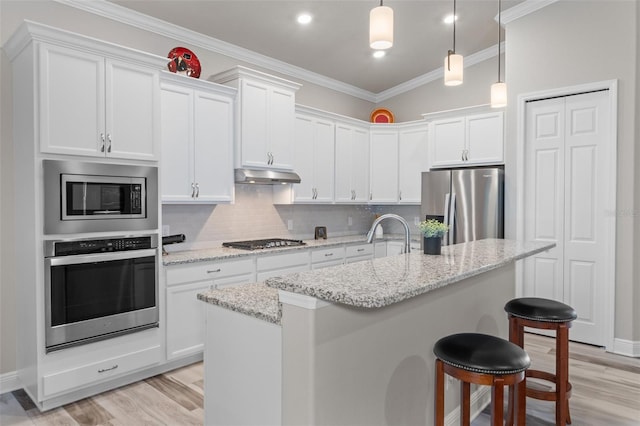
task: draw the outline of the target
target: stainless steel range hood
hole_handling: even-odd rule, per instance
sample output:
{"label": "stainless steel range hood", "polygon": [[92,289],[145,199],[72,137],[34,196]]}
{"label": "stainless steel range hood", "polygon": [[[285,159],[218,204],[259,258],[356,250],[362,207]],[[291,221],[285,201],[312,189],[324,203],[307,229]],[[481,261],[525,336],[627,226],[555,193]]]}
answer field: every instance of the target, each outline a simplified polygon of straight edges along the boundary
{"label": "stainless steel range hood", "polygon": [[300,183],[301,181],[300,176],[293,172],[266,170],[252,169],[235,169],[235,183],[260,184],[265,184],[269,185],[291,183]]}

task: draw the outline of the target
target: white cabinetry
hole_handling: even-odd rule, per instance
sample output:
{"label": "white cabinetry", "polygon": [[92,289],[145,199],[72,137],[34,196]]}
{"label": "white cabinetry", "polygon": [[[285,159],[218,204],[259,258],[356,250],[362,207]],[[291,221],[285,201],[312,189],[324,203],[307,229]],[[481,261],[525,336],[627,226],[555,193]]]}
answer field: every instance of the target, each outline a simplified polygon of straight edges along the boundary
{"label": "white cabinetry", "polygon": [[163,203],[205,203],[232,202],[234,185],[233,178],[233,108],[235,89],[170,73],[163,73],[161,86],[162,110],[162,145],[161,190]]}
{"label": "white cabinetry", "polygon": [[430,136],[431,154],[431,167],[442,167],[499,164],[504,164],[504,131],[503,112],[486,113],[452,117],[435,120],[431,122]]}
{"label": "white cabinetry", "polygon": [[427,154],[428,150],[427,130],[428,126],[427,123],[417,123],[419,124],[399,125],[398,160],[398,199],[400,204],[421,204],[421,173],[428,170]]}
{"label": "white cabinetry", "polygon": [[257,259],[257,281],[262,281],[275,276],[283,276],[292,273],[306,271],[310,269],[310,258],[308,249],[294,252],[269,256],[259,256]]}
{"label": "white cabinetry", "polygon": [[333,122],[325,119],[299,113],[296,117],[295,132],[296,138],[294,163],[296,172],[300,175],[301,183],[293,185],[293,201],[312,203],[316,202],[325,203],[333,203],[334,195],[334,171],[335,139]]}
{"label": "white cabinetry", "polygon": [[345,249],[344,245],[339,247],[326,248],[320,249],[316,249],[311,252],[311,269],[319,269],[344,264],[345,258]]}
{"label": "white cabinetry", "polygon": [[75,45],[52,39],[44,42],[37,42],[37,58],[34,84],[38,103],[40,147],[41,151],[47,153],[130,159],[153,160],[158,159],[159,111],[159,70],[168,61],[155,56],[113,47],[83,40]]}
{"label": "white cabinetry", "polygon": [[199,353],[203,350],[204,334],[204,304],[197,299],[197,294],[208,289],[221,288],[227,286],[255,282],[255,269],[253,257],[235,261],[213,262],[203,262],[192,264],[184,264],[172,265],[165,267],[167,290],[166,316],[167,332],[167,359],[173,359]]}
{"label": "white cabinetry", "polygon": [[370,135],[370,187],[369,202],[375,204],[398,203],[398,129],[394,126],[386,126],[383,128],[372,128]]}
{"label": "white cabinetry", "polygon": [[336,178],[335,189],[335,202],[340,203],[367,203],[369,196],[369,129],[345,123],[337,122],[335,130],[335,174]]}
{"label": "white cabinetry", "polygon": [[369,260],[373,259],[374,255],[374,244],[370,244],[362,244],[356,245],[346,246],[345,263],[352,263],[365,260]]}
{"label": "white cabinetry", "polygon": [[230,70],[213,76],[210,80],[238,88],[238,100],[236,110],[236,167],[255,167],[265,169],[284,169],[289,170],[293,169],[294,144],[295,93],[301,85],[240,66]]}

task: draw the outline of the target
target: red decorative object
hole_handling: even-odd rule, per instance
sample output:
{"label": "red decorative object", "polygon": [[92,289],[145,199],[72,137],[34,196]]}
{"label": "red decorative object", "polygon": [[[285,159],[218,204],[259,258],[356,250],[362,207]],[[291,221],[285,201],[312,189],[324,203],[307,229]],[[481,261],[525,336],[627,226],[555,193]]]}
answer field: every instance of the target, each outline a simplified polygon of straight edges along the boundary
{"label": "red decorative object", "polygon": [[181,47],[176,47],[169,52],[168,57],[173,60],[167,64],[170,72],[181,74],[195,78],[199,78],[201,71],[201,66],[199,60],[195,54],[187,48]]}
{"label": "red decorative object", "polygon": [[392,112],[383,108],[374,110],[371,114],[370,119],[372,123],[385,123],[389,124],[394,122],[394,116]]}

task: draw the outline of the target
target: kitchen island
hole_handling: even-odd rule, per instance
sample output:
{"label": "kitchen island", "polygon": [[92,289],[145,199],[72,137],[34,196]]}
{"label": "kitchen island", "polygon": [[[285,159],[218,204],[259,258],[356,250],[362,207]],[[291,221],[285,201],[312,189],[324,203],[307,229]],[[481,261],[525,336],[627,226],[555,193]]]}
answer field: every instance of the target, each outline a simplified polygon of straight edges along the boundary
{"label": "kitchen island", "polygon": [[[515,293],[515,261],[551,248],[553,244],[488,239],[445,247],[441,256],[430,256],[417,252],[273,278],[261,283],[200,293],[198,297],[207,303],[205,355],[205,424],[282,424],[291,425],[350,424],[431,424],[433,416],[434,360],[432,346],[439,337],[458,332],[479,332],[506,337],[509,330],[503,306]],[[450,420],[457,416],[457,390],[456,386],[448,389],[446,409]],[[472,397],[473,409],[481,409],[488,399],[486,388],[478,388]]]}

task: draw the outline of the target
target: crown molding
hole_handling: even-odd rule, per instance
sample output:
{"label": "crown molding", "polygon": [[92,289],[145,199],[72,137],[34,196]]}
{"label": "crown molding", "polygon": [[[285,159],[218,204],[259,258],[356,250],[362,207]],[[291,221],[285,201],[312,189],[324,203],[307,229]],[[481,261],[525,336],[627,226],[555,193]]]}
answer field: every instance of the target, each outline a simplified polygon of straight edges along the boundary
{"label": "crown molding", "polygon": [[516,20],[545,7],[558,1],[559,0],[527,0],[519,4],[502,12],[501,18],[503,26]]}
{"label": "crown molding", "polygon": [[[442,78],[444,71],[442,67],[429,72],[403,83],[378,93],[374,93],[340,81],[232,44],[141,13],[104,0],[52,0],[58,3],[75,8],[122,23],[183,42],[288,76],[302,80],[376,104],[414,89],[423,85]],[[536,11],[559,0],[527,0],[520,4],[502,12],[502,23],[506,24],[514,20]],[[465,68],[496,56],[495,45],[465,57]],[[504,51],[503,44],[500,52]]]}
{"label": "crown molding", "polygon": [[[431,82],[444,78],[444,67],[442,67],[422,75],[381,92],[376,95],[376,102],[378,103],[399,95]],[[497,44],[483,50],[467,56],[464,59],[464,69],[497,56]],[[504,53],[505,45],[503,41],[500,46],[500,53]]]}

